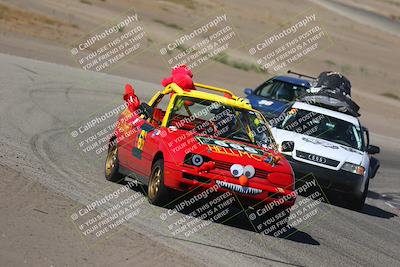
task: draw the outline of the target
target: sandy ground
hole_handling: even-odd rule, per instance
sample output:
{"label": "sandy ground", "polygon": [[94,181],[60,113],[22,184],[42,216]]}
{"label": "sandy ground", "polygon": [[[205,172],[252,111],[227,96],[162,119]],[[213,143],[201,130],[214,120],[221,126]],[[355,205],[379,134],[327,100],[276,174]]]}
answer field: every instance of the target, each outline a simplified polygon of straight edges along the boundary
{"label": "sandy ground", "polygon": [[[24,0],[0,0],[0,52],[77,67],[70,53],[70,43],[86,34],[99,25],[107,22],[132,7],[139,13],[154,44],[152,48],[110,71],[111,74],[157,83],[170,72],[158,51],[159,44],[182,31],[189,32],[193,23],[221,9],[229,16],[242,40],[250,40],[283,26],[292,17],[312,8],[334,41],[331,47],[293,69],[297,71],[316,75],[323,70],[335,70],[344,72],[352,82],[354,90],[354,99],[361,105],[362,121],[373,132],[372,143],[375,136],[388,136],[384,145],[389,148],[391,142],[397,142],[400,131],[400,99],[400,75],[397,71],[400,65],[400,38],[356,21],[325,8],[314,1],[256,1],[243,7],[243,1],[200,1],[192,0],[172,1],[149,1],[107,0],[73,0],[69,1],[43,0],[30,1]],[[9,167],[1,166],[0,200],[1,214],[0,226],[1,232],[0,253],[1,265],[8,266],[35,265],[39,266],[122,265],[172,265],[178,264],[199,265],[197,261],[183,255],[178,251],[132,231],[127,235],[119,235],[95,249],[86,249],[72,225],[67,219],[70,207],[76,204],[74,200],[49,190],[18,172],[18,166]],[[207,67],[195,72],[195,80],[219,86],[226,86],[242,96],[242,88],[255,87],[271,75],[245,71],[220,63],[214,62]],[[400,3],[396,0],[339,1],[394,20],[400,18]],[[229,50],[229,56],[241,61],[253,63],[245,50],[237,48]],[[392,182],[399,173],[390,169],[388,176]],[[390,192],[390,185],[386,184],[381,192]],[[392,151],[386,158],[398,156]],[[168,258],[168,263],[161,259]]]}
{"label": "sandy ground", "polygon": [[[150,240],[141,234],[130,231],[129,234],[122,232],[92,247],[87,247],[83,241],[81,236],[69,218],[71,208],[76,205],[74,201],[51,191],[37,183],[31,181],[18,172],[1,164],[0,203],[1,220],[0,225],[1,232],[0,243],[0,257],[2,266],[106,266],[114,265],[123,266],[176,266],[177,264],[187,266],[201,266],[200,264],[161,244]],[[168,262],[163,262],[165,258],[169,258]]]}

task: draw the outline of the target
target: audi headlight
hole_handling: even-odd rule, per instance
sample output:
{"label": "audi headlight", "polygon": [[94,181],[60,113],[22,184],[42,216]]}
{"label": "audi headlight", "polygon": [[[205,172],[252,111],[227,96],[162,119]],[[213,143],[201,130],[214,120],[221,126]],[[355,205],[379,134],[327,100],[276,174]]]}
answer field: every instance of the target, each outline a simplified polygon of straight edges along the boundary
{"label": "audi headlight", "polygon": [[345,171],[346,171],[360,175],[364,175],[365,171],[365,168],[362,166],[354,164],[347,162],[345,162],[341,169]]}
{"label": "audi headlight", "polygon": [[196,154],[192,156],[191,160],[193,165],[198,167],[202,165],[204,161],[203,157],[200,155]]}

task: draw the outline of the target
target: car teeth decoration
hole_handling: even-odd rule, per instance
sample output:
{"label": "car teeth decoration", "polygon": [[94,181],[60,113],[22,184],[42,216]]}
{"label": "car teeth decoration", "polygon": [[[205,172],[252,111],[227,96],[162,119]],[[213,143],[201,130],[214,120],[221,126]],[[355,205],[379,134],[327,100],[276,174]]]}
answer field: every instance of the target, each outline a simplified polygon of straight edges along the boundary
{"label": "car teeth decoration", "polygon": [[224,188],[229,189],[236,192],[244,194],[249,194],[253,195],[258,194],[263,192],[261,191],[263,190],[250,187],[242,186],[240,185],[227,182],[218,180],[216,180],[216,184],[221,187]]}

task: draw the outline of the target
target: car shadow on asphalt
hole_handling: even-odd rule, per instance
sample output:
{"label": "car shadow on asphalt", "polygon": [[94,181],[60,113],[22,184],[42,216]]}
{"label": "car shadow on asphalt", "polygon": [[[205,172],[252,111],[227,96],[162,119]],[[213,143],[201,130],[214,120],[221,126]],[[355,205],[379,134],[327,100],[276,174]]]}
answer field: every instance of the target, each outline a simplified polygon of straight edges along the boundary
{"label": "car shadow on asphalt", "polygon": [[378,207],[367,204],[365,204],[364,208],[361,212],[361,213],[381,218],[388,219],[395,217],[399,216],[398,215],[384,210]]}
{"label": "car shadow on asphalt", "polygon": [[[383,195],[373,191],[369,191],[367,197],[368,198],[372,199],[381,200],[392,205],[392,207],[394,206],[398,207],[399,201],[398,201],[400,198],[398,193],[388,193]],[[399,216],[397,214],[390,212],[387,211],[372,205],[366,204],[363,210],[362,209],[362,213],[377,217],[388,219]]]}
{"label": "car shadow on asphalt", "polygon": [[[257,255],[257,254],[221,246],[214,244],[210,244],[205,242],[201,242],[197,240],[182,238],[175,236],[167,235],[160,233],[160,237],[161,236],[168,239],[178,240],[178,241],[191,243],[197,245],[215,248],[234,253],[243,255],[247,257],[251,257],[267,261],[267,262],[275,264],[281,264],[289,266],[303,267],[305,265],[301,265],[294,263],[284,261],[267,257],[262,255]],[[242,209],[242,211],[236,207],[232,207],[229,211],[228,218],[230,219],[219,221],[215,221],[216,224],[220,224],[245,230],[252,232],[257,233],[257,232],[246,215]],[[308,234],[293,227],[284,237],[273,237],[279,239],[285,239],[296,242],[305,244],[314,245],[320,245],[320,243]],[[135,187],[130,187],[132,191],[141,193],[146,197],[147,187],[143,185],[140,185]],[[122,185],[126,185],[129,183],[124,179],[118,182]],[[191,212],[185,210],[180,212],[182,214],[187,215]],[[200,201],[193,208],[200,206],[205,203]],[[166,208],[170,209],[175,208],[171,205],[168,205],[162,208]]]}
{"label": "car shadow on asphalt", "polygon": [[[360,211],[353,211],[368,215],[385,219],[388,219],[399,216],[397,214],[390,212],[376,206],[371,205],[367,203],[365,203],[364,208]],[[336,206],[343,208],[348,209],[349,204],[348,200],[345,199],[340,197],[335,196],[334,193],[328,193],[327,196],[328,194],[329,203],[326,204],[328,204]],[[383,196],[380,194],[373,191],[369,191],[367,197],[367,198],[374,199],[379,199],[385,201],[390,201],[394,199],[389,196]]]}
{"label": "car shadow on asphalt", "polygon": [[[272,237],[278,239],[284,239],[295,242],[304,244],[313,245],[320,245],[320,243],[309,234],[301,230],[294,227],[291,228],[283,234],[276,236],[272,233],[262,233],[257,231],[256,227],[252,223],[244,210],[232,205],[229,208],[229,213],[221,219],[212,222],[215,223],[237,228],[240,229]],[[188,215],[194,210],[200,207],[206,203],[206,201],[198,201],[189,209],[183,209],[178,212],[184,215]],[[141,193],[146,196],[147,188],[145,185],[131,188],[133,190]],[[184,196],[177,195],[181,202],[192,197],[191,193]],[[174,209],[174,204],[169,204],[163,208]],[[128,183],[124,180],[119,183],[122,184]],[[193,217],[199,217],[198,215]]]}
{"label": "car shadow on asphalt", "polygon": [[236,207],[232,207],[232,209],[230,212],[230,219],[226,220],[222,222],[216,222],[229,226],[249,231],[257,233],[261,235],[265,235],[279,239],[286,239],[294,242],[311,245],[320,245],[320,243],[309,234],[295,227],[290,228],[286,233],[276,236],[272,233],[266,233],[268,234],[258,232],[253,224],[243,210],[237,209]]}
{"label": "car shadow on asphalt", "polygon": [[301,265],[293,263],[283,261],[266,257],[243,251],[228,248],[212,244],[209,244],[194,240],[190,240],[177,237],[162,235],[165,238],[170,238],[172,239],[190,243],[198,245],[205,246],[230,252],[237,254],[240,254],[248,257],[252,257],[274,263],[278,264],[282,264],[286,266],[291,266],[302,267],[306,265]]}

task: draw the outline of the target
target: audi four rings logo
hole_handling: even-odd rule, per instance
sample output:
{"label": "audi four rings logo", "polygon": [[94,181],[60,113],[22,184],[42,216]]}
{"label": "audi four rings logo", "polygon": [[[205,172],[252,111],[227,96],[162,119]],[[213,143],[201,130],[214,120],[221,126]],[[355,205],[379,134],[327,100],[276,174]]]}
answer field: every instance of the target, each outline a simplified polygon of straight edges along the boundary
{"label": "audi four rings logo", "polygon": [[321,163],[323,163],[321,164],[326,163],[326,158],[319,156],[311,154],[309,156],[308,154],[308,159],[315,162]]}

